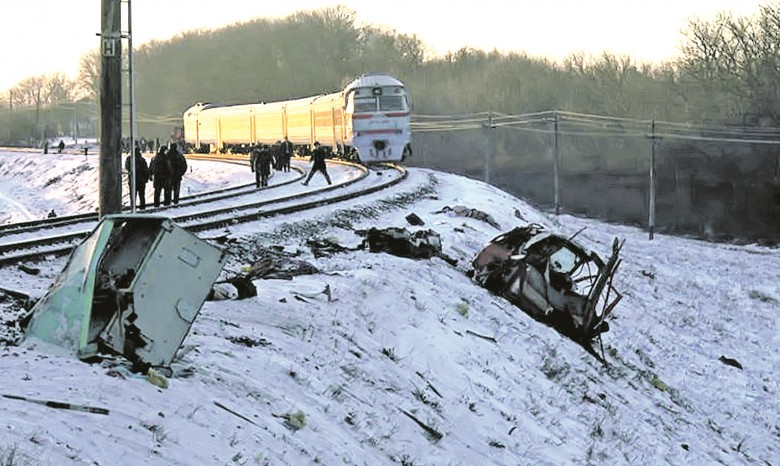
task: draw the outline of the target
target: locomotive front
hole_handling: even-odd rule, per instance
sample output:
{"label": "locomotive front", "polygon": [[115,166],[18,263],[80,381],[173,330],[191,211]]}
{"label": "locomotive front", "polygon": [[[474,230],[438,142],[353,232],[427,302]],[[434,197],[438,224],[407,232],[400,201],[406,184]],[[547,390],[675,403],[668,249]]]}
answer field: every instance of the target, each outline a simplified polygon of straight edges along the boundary
{"label": "locomotive front", "polygon": [[393,77],[385,75],[363,75],[345,88],[347,122],[348,142],[356,152],[361,162],[366,163],[393,161],[401,161],[406,155],[410,142],[410,117],[411,103],[409,95],[403,83]]}

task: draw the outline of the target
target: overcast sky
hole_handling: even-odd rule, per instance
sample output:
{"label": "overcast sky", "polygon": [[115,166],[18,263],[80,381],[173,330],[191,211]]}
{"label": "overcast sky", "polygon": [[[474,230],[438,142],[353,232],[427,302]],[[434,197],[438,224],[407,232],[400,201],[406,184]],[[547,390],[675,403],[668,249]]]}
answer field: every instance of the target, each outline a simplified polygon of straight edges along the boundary
{"label": "overcast sky", "polygon": [[[135,46],[153,39],[165,39],[187,30],[219,27],[260,17],[283,17],[300,10],[310,10],[342,4],[356,11],[358,20],[391,28],[403,33],[416,34],[429,48],[431,53],[440,54],[466,46],[490,50],[494,48],[504,51],[524,51],[531,55],[560,59],[575,51],[597,54],[606,51],[629,55],[640,61],[660,61],[676,55],[687,20],[695,16],[710,20],[719,10],[747,16],[757,13],[760,5],[777,0],[659,0],[652,2],[633,0],[559,0],[555,1],[521,0],[484,0],[468,4],[446,0],[397,0],[391,5],[373,0],[288,0],[284,2],[264,0],[136,0],[131,3]],[[98,45],[101,0],[4,0],[0,9],[3,24],[0,30],[0,90],[4,91],[24,78],[59,71],[75,76],[80,56]]]}

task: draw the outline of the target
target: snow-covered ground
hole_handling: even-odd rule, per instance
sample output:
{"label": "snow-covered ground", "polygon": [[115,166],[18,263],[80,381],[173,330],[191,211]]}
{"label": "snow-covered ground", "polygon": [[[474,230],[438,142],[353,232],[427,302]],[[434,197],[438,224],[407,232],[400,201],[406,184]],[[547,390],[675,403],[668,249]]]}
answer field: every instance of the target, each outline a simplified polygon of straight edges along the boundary
{"label": "snow-covered ground", "polygon": [[[51,210],[60,215],[94,212],[98,209],[99,199],[97,190],[98,182],[98,155],[57,154],[56,150],[45,155],[41,152],[31,153],[0,152],[0,224],[12,223],[45,218]],[[200,161],[191,165],[182,181],[181,196],[228,186],[232,184],[245,184],[254,182],[254,176],[247,167],[215,162]],[[146,188],[147,204],[153,199],[153,190],[150,182]],[[124,205],[129,205],[126,178],[123,182]]]}
{"label": "snow-covered ground", "polygon": [[[88,364],[62,355],[57,349],[33,342],[0,348],[1,394],[108,408],[109,415],[85,413],[0,397],[0,465],[96,464],[424,465],[629,464],[780,464],[780,250],[750,245],[734,246],[659,235],[651,242],[641,229],[563,215],[556,218],[481,182],[433,171],[412,168],[408,182],[359,202],[236,226],[230,230],[232,258],[224,272],[227,278],[263,257],[265,249],[279,244],[317,267],[321,273],[284,280],[255,280],[259,295],[250,299],[206,302],[186,339],[165,390],[126,369],[119,361]],[[473,284],[465,274],[474,255],[495,236],[525,222],[537,222],[567,236],[585,228],[576,238],[605,258],[615,237],[627,239],[615,283],[624,296],[604,337],[607,367],[552,329],[533,320],[510,303]],[[95,170],[80,163],[53,162],[43,156],[0,154],[0,189],[5,213],[17,209],[39,219],[52,207],[62,214],[95,209]],[[359,250],[315,258],[305,240],[323,237],[352,248],[362,240],[353,231],[374,226],[409,226],[404,218],[414,211],[429,227],[441,234],[445,253],[459,261],[455,267],[440,259],[414,260]],[[59,261],[35,277],[13,269],[3,271],[2,280],[18,280],[32,293],[41,293],[55,277]],[[501,226],[500,230],[478,220],[437,212],[445,206],[465,205],[489,213]],[[208,167],[203,179],[216,185],[234,184],[246,169]],[[319,294],[329,284],[331,297]],[[722,362],[736,360],[742,369]],[[18,212],[6,218],[24,220]]]}

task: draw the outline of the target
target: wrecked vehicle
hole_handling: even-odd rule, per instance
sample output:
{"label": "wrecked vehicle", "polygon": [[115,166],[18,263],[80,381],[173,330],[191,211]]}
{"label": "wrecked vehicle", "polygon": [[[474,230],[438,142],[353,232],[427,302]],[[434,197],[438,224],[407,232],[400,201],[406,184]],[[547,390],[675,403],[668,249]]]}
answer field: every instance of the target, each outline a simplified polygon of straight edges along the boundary
{"label": "wrecked vehicle", "polygon": [[619,255],[622,244],[615,238],[610,258],[605,262],[594,253],[573,242],[573,238],[567,238],[548,232],[537,224],[524,227],[519,227],[497,237],[476,256],[472,263],[472,278],[483,287],[510,300],[531,316],[555,328],[563,334],[584,345],[609,329],[606,319],[623,296],[613,286],[613,277],[620,262]]}
{"label": "wrecked vehicle", "polygon": [[26,331],[26,339],[36,338],[64,348],[83,360],[90,359],[105,351],[120,353],[140,369],[151,367],[168,367],[200,310],[204,301],[227,258],[224,252],[178,226],[166,216],[136,215],[107,215],[83,242],[74,248],[64,269],[55,282],[31,310],[31,318]]}

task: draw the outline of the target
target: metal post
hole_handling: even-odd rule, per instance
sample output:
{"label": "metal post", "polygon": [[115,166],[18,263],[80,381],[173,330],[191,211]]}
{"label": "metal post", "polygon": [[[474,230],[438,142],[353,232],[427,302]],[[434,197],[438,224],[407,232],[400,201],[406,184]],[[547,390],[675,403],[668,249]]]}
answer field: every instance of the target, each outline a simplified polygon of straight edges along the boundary
{"label": "metal post", "polygon": [[121,36],[120,32],[121,22],[120,0],[101,0],[101,56],[100,101],[101,124],[99,174],[99,212],[101,217],[110,214],[120,213],[122,209],[121,164],[122,109],[121,100]]}
{"label": "metal post", "polygon": [[8,139],[9,145],[13,145],[13,136],[12,132],[13,120],[13,91],[9,89],[9,107],[8,130]]}
{"label": "metal post", "polygon": [[492,110],[488,114],[488,119],[485,125],[486,135],[486,140],[485,145],[486,149],[485,153],[484,172],[484,182],[490,184],[491,180],[490,166],[491,166],[493,138],[493,130],[494,126],[493,123]]}
{"label": "metal post", "polygon": [[559,215],[561,206],[560,195],[560,182],[559,178],[560,174],[560,162],[559,139],[559,115],[557,111],[554,114],[554,157],[553,164],[554,186],[554,197],[555,215]]}
{"label": "metal post", "polygon": [[37,90],[36,101],[36,110],[35,117],[36,121],[35,126],[36,124],[35,130],[37,134],[35,136],[40,140],[41,131],[40,122],[40,95],[41,91],[40,86]]}
{"label": "metal post", "polygon": [[127,20],[128,28],[127,35],[128,39],[129,69],[128,68],[129,76],[130,120],[129,130],[130,130],[130,157],[131,162],[129,175],[130,181],[130,204],[132,213],[136,213],[136,164],[134,155],[135,151],[136,124],[135,111],[135,85],[134,62],[134,52],[132,38],[132,25],[131,0],[126,0],[127,4]]}
{"label": "metal post", "polygon": [[650,161],[649,184],[649,238],[651,241],[654,237],[654,229],[656,217],[656,197],[655,174],[656,143],[655,128],[655,123],[652,119],[651,126],[651,152]]}

